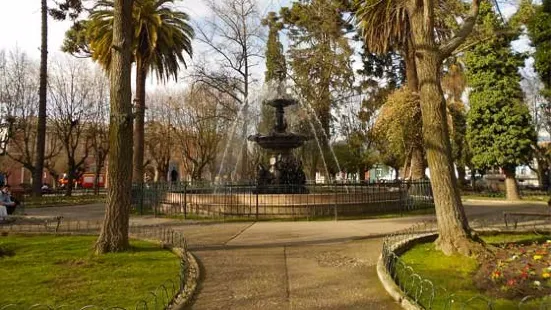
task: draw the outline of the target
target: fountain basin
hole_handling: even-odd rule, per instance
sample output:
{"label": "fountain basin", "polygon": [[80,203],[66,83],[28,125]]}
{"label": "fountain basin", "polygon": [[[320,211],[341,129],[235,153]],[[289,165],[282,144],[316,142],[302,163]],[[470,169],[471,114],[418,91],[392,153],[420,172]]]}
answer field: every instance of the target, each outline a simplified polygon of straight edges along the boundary
{"label": "fountain basin", "polygon": [[269,135],[254,134],[248,137],[248,141],[256,142],[261,147],[268,150],[275,151],[286,151],[297,148],[303,145],[305,141],[309,140],[308,137],[292,133],[279,133],[275,132]]}
{"label": "fountain basin", "polygon": [[217,194],[195,194],[171,192],[166,193],[158,211],[163,214],[176,215],[190,215],[202,217],[244,217],[273,218],[303,218],[325,216],[351,216],[377,214],[393,212],[398,212],[402,209],[405,202],[405,197],[403,192],[399,190],[379,191],[352,193],[339,192],[335,193],[283,194],[230,193],[226,192]]}

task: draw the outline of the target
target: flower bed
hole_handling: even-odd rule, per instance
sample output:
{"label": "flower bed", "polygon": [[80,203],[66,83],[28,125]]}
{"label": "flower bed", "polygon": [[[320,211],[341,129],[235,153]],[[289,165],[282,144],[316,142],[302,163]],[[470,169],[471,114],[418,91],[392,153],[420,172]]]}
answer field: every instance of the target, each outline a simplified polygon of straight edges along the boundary
{"label": "flower bed", "polygon": [[531,233],[506,234],[481,236],[485,242],[495,247],[496,259],[480,262],[475,259],[457,255],[447,256],[437,250],[432,242],[416,244],[399,257],[399,262],[394,263],[395,282],[399,284],[401,291],[417,304],[426,309],[481,309],[528,309],[551,308],[551,271],[551,255],[551,242],[547,242],[548,237]]}
{"label": "flower bed", "polygon": [[510,299],[522,298],[526,296],[533,296],[537,297],[546,296],[551,294],[551,258],[550,254],[551,246],[551,240],[547,240],[543,242],[539,241],[526,243],[510,243],[502,244],[497,247],[496,256],[494,260],[483,262],[474,277],[477,287],[492,297],[498,297]]}

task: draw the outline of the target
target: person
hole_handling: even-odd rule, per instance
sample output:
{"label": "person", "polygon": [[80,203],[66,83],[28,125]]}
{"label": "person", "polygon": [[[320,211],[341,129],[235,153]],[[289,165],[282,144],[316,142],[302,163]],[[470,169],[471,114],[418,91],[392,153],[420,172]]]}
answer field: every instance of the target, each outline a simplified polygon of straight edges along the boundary
{"label": "person", "polygon": [[7,209],[5,206],[1,205],[0,206],[0,220],[1,220],[6,217],[8,216]]}
{"label": "person", "polygon": [[0,193],[0,205],[5,207],[7,212],[7,215],[12,215],[15,210],[18,204],[12,200],[10,189],[10,185],[4,185]]}

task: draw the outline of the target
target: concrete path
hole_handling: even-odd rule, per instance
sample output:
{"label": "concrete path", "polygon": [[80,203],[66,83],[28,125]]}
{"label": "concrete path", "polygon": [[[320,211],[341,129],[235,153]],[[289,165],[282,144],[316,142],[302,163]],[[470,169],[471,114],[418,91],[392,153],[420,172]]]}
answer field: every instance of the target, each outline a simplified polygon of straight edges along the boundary
{"label": "concrete path", "polygon": [[[162,224],[184,232],[189,242],[190,248],[199,259],[202,269],[202,280],[191,309],[399,309],[382,288],[376,276],[375,265],[380,252],[383,235],[408,227],[420,221],[433,218],[432,215],[386,219],[340,221],[289,222],[251,222],[231,223],[185,222],[176,220],[147,217],[132,217],[131,222],[139,225]],[[464,203],[469,219],[499,219],[504,211],[517,211],[540,212],[547,210],[544,203],[507,203],[479,201]],[[101,220],[103,216],[103,204],[96,205],[35,209],[27,209],[28,215],[62,215],[68,219],[83,220]]]}

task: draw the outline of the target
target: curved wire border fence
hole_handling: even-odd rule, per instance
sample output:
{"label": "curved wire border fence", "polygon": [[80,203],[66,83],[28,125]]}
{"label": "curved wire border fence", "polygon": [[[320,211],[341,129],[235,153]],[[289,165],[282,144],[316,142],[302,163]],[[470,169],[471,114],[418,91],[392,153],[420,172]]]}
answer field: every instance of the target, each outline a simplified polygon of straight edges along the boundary
{"label": "curved wire border fence", "polygon": [[[151,226],[129,225],[129,234],[131,238],[160,243],[162,247],[170,249],[180,257],[179,279],[175,281],[170,279],[165,281],[154,290],[149,292],[146,297],[138,301],[133,309],[138,310],[145,310],[170,309],[192,295],[194,290],[194,282],[198,277],[198,268],[192,255],[188,252],[187,241],[182,232],[161,226]],[[70,235],[98,235],[101,227],[101,222],[83,221],[62,221],[62,217],[47,218],[17,218],[11,222],[0,224],[0,233],[12,233]],[[40,310],[75,309],[65,305],[50,305],[37,303],[25,309],[29,310]],[[114,309],[128,309],[116,306],[104,307],[93,305],[86,305],[77,309],[81,310]],[[0,310],[8,310],[23,309],[17,304],[0,304]]]}
{"label": "curved wire border fence", "polygon": [[[435,299],[443,300],[444,308],[437,309],[497,309],[495,300],[481,294],[463,301],[452,292],[442,287],[435,286],[433,282],[424,278],[402,260],[399,256],[407,251],[413,243],[424,240],[435,240],[438,235],[436,221],[427,221],[414,225],[407,229],[391,234],[384,238],[382,247],[381,258],[385,271],[400,291],[401,294],[406,296],[411,304],[419,309],[433,309]],[[501,232],[505,233],[518,232],[524,232],[547,233],[551,232],[551,223],[547,221],[535,220],[518,222],[516,226],[506,226],[502,219],[471,220],[470,224],[471,228],[478,233]],[[537,309],[551,309],[551,296],[542,297],[526,296],[517,303],[517,309],[534,309],[534,305],[528,305],[529,302],[536,300],[539,304]]]}

